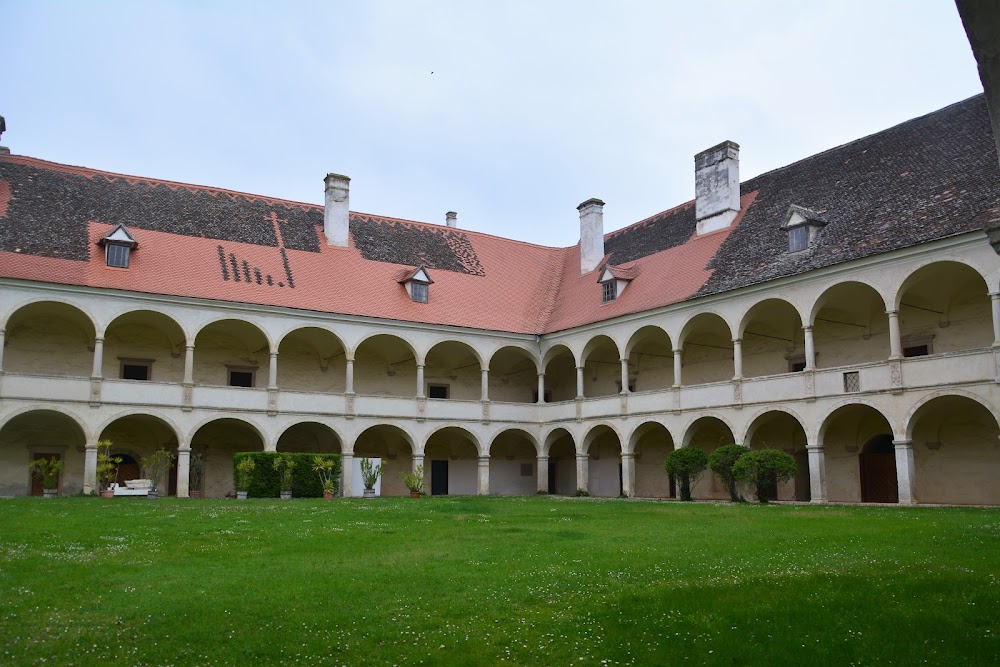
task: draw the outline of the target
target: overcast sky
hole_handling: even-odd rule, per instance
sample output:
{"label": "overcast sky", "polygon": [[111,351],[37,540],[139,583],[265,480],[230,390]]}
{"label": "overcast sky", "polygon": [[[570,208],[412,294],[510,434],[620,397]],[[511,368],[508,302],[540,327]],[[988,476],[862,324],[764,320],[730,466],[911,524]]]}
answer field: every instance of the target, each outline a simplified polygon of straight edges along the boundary
{"label": "overcast sky", "polygon": [[728,138],[739,143],[742,180],[982,92],[973,57],[954,4],[946,0],[789,2],[461,1],[107,2],[0,0],[0,111],[9,126],[1,141],[15,153],[111,171],[214,186],[322,204],[324,175],[331,171],[351,176],[351,210],[437,223],[455,209],[460,227],[547,245],[569,246],[579,239],[577,204],[593,196],[605,200],[605,231],[617,229],[693,198],[693,155]]}

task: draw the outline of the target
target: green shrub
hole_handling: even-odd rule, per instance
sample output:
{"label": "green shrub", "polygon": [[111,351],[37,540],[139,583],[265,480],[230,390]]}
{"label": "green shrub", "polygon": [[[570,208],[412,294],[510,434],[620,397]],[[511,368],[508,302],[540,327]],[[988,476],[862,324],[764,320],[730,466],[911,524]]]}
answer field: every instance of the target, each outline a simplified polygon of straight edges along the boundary
{"label": "green shrub", "polygon": [[787,481],[795,475],[796,465],[793,457],[785,452],[777,449],[763,449],[746,452],[733,466],[733,473],[737,480],[751,485],[755,490],[755,494],[759,502],[766,503],[769,488],[779,483]]}
{"label": "green shrub", "polygon": [[733,473],[733,466],[743,455],[747,453],[748,449],[738,444],[730,444],[717,448],[709,457],[708,462],[709,468],[719,476],[729,493],[732,502],[744,502],[737,489],[737,481]]}
{"label": "green shrub", "polygon": [[236,478],[236,467],[241,460],[249,459],[255,461],[255,469],[249,473],[248,498],[279,498],[281,487],[281,472],[275,469],[274,462],[281,456],[289,456],[295,461],[291,487],[293,498],[318,498],[323,496],[323,486],[318,476],[313,470],[315,459],[319,457],[333,461],[332,478],[339,484],[341,468],[341,456],[336,454],[258,452],[242,452],[234,455],[234,482]]}
{"label": "green shrub", "polygon": [[680,488],[681,500],[686,501],[692,500],[690,488],[707,466],[708,462],[708,456],[702,449],[690,446],[675,450],[668,455],[665,462],[665,471],[673,478]]}

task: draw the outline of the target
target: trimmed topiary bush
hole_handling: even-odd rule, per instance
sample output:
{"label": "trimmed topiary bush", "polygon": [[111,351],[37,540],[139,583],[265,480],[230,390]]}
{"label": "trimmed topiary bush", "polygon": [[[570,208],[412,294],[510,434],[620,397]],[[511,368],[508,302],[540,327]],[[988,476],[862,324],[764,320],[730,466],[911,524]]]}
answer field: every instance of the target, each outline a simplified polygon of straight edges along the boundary
{"label": "trimmed topiary bush", "polygon": [[709,457],[708,462],[709,468],[719,476],[729,493],[732,502],[745,502],[738,491],[737,481],[733,473],[733,467],[738,460],[750,450],[738,444],[730,444],[717,448]]}
{"label": "trimmed topiary bush", "polygon": [[779,483],[787,481],[795,475],[796,465],[793,457],[785,452],[777,449],[760,449],[746,452],[733,466],[733,474],[737,480],[751,485],[755,490],[755,494],[759,502],[767,503],[768,489]]}
{"label": "trimmed topiary bush", "polygon": [[685,447],[671,452],[665,460],[665,469],[679,487],[682,501],[691,501],[691,487],[708,465],[708,455],[702,450],[696,447]]}
{"label": "trimmed topiary bush", "polygon": [[249,498],[278,498],[281,490],[281,472],[274,468],[274,462],[281,456],[292,457],[295,463],[292,475],[292,495],[296,498],[319,498],[323,496],[323,486],[318,476],[312,469],[317,457],[333,461],[332,478],[339,484],[341,469],[341,456],[336,454],[258,452],[242,452],[234,455],[234,481],[236,477],[236,466],[241,460],[250,459],[255,461],[255,468],[249,474],[250,479],[247,490]]}

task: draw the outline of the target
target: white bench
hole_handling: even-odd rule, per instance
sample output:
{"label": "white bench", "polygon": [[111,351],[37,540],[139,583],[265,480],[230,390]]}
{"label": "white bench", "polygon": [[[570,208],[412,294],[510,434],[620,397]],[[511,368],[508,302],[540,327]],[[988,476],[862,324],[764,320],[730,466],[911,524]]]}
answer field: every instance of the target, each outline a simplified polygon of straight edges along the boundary
{"label": "white bench", "polygon": [[110,487],[113,491],[115,496],[148,496],[150,488],[130,488],[113,483]]}

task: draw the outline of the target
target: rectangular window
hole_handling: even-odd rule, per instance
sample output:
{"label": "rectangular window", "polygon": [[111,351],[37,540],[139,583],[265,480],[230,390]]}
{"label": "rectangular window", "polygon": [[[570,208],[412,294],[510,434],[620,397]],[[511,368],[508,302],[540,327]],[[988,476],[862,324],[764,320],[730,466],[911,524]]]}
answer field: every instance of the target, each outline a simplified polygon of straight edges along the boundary
{"label": "rectangular window", "polygon": [[602,302],[607,303],[615,300],[617,295],[617,283],[614,279],[606,282],[602,283]]}
{"label": "rectangular window", "polygon": [[844,389],[845,393],[857,393],[861,391],[860,375],[858,371],[846,372],[843,375]]}
{"label": "rectangular window", "polygon": [[255,386],[255,370],[246,368],[229,368],[228,373],[228,386],[235,387],[240,387],[251,388]]}
{"label": "rectangular window", "polygon": [[[544,403],[548,403],[552,402],[552,394],[551,390],[545,390],[544,395]],[[537,404],[538,400],[538,394],[537,390],[532,392],[532,402]]]}
{"label": "rectangular window", "polygon": [[802,225],[788,229],[789,248],[789,252],[795,252],[805,250],[808,246],[809,237],[807,225]]}
{"label": "rectangular window", "polygon": [[921,345],[917,345],[905,346],[903,349],[903,356],[907,358],[929,355],[929,346],[925,344]]}
{"label": "rectangular window", "polygon": [[533,467],[531,463],[522,463],[520,466],[520,477],[531,477],[533,473]]}
{"label": "rectangular window", "polygon": [[106,256],[107,266],[119,268],[129,268],[129,258],[130,246],[114,243],[106,243]]}
{"label": "rectangular window", "polygon": [[804,354],[802,355],[791,355],[786,357],[788,364],[788,372],[800,372],[804,370],[806,365]]}
{"label": "rectangular window", "polygon": [[428,303],[428,284],[415,281],[411,283],[411,290],[412,298],[413,302]]}
{"label": "rectangular window", "polygon": [[120,378],[130,380],[149,381],[151,378],[151,370],[152,360],[126,359],[122,359],[120,369]]}
{"label": "rectangular window", "polygon": [[437,384],[428,384],[428,398],[435,399],[449,399],[449,385]]}

